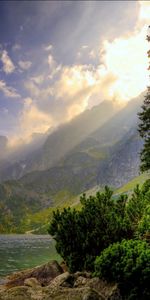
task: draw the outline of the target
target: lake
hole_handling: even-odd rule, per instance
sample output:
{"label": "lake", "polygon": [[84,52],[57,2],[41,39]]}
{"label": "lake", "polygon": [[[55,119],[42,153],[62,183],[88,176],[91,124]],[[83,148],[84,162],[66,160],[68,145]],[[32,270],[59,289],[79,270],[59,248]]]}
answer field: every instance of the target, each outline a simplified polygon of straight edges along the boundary
{"label": "lake", "polygon": [[19,270],[28,268],[36,266],[47,262],[53,259],[61,260],[57,253],[55,249],[55,245],[53,239],[48,235],[8,235],[2,234],[4,235],[0,235],[0,276],[1,278],[11,273]]}

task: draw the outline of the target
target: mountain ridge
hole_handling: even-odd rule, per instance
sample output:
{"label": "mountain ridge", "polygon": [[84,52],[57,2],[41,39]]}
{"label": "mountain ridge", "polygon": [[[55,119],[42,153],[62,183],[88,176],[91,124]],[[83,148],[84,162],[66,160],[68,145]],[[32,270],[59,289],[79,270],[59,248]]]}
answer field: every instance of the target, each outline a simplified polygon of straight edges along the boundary
{"label": "mountain ridge", "polygon": [[103,101],[103,102],[89,110],[87,110],[80,115],[75,118],[71,121],[60,126],[51,133],[47,138],[45,142],[42,147],[36,150],[24,159],[15,162],[15,164],[11,163],[6,165],[7,167],[3,169],[0,173],[0,180],[18,179],[27,173],[37,170],[45,170],[56,164],[59,160],[85,138],[89,133],[93,131],[104,123],[119,109],[117,105],[109,101]]}
{"label": "mountain ridge", "polygon": [[[139,174],[140,151],[142,147],[142,141],[139,136],[137,128],[138,120],[137,113],[140,109],[143,98],[138,98],[117,113],[104,124],[92,132],[79,143],[58,161],[57,164],[45,170],[36,170],[25,175],[17,180],[5,182],[0,185],[0,208],[3,218],[3,222],[5,225],[5,215],[9,215],[9,222],[6,217],[9,224],[14,224],[17,217],[20,223],[21,228],[27,228],[26,218],[30,220],[33,214],[41,218],[41,211],[43,211],[42,216],[51,213],[52,209],[59,204],[63,203],[67,205],[73,198],[97,185],[102,188],[106,184],[114,188],[118,188]],[[22,212],[25,211],[24,218]],[[22,221],[20,218],[22,215]]]}

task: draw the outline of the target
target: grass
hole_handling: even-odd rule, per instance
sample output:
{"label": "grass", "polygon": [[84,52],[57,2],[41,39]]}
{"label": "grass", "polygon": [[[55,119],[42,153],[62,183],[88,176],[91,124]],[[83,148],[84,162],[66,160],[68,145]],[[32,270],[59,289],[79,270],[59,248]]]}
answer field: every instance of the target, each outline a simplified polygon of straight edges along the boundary
{"label": "grass", "polygon": [[62,190],[58,192],[54,197],[55,208],[56,207],[62,206],[65,205],[66,207],[66,203],[68,203],[69,201],[69,204],[74,197],[75,196],[68,191],[66,190]]}
{"label": "grass", "polygon": [[115,191],[115,194],[118,194],[128,192],[133,191],[133,190],[138,183],[141,186],[144,182],[145,181],[150,178],[150,174],[149,173],[145,173],[143,174],[142,174],[136,177],[120,188]]}
{"label": "grass", "polygon": [[[34,233],[47,233],[47,231],[48,225],[51,220],[53,215],[53,211],[54,211],[59,208],[60,210],[61,211],[69,206],[73,208],[75,208],[79,210],[81,209],[80,198],[80,197],[83,193],[77,196],[75,196],[69,192],[65,190],[62,190],[56,195],[54,199],[55,203],[55,207],[52,207],[44,209],[38,212],[33,214],[29,214],[27,219],[25,221],[24,227],[25,231],[31,231]],[[150,179],[150,174],[146,173],[139,175],[120,188],[115,190],[114,193],[114,197],[122,193],[131,193],[134,189],[137,184],[142,185],[149,177]],[[96,186],[86,191],[86,196],[88,197],[91,195],[95,195],[97,191],[101,191],[103,190],[100,186]]]}

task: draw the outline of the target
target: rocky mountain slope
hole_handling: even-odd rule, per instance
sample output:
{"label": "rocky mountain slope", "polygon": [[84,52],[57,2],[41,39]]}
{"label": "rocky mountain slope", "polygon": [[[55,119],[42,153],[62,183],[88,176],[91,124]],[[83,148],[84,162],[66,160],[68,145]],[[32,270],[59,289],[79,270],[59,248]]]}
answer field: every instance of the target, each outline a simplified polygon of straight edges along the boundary
{"label": "rocky mountain slope", "polygon": [[[14,232],[19,229],[22,233],[32,228],[32,229],[41,226],[42,220],[47,219],[53,208],[58,206],[70,204],[77,195],[96,186],[102,187],[107,184],[115,188],[119,187],[138,175],[139,171],[139,155],[142,145],[142,141],[138,135],[137,126],[138,120],[137,113],[140,109],[141,104],[143,99],[140,97],[131,101],[121,110],[113,115],[109,120],[100,120],[101,124],[98,128],[99,121],[96,120],[93,126],[87,120],[94,120],[98,115],[99,106],[90,111],[84,113],[84,122],[81,116],[58,130],[54,134],[50,135],[44,145],[45,149],[49,146],[49,154],[53,148],[54,157],[58,152],[58,162],[49,168],[48,165],[51,164],[51,155],[49,161],[47,155],[47,170],[36,170],[26,174],[18,180],[1,183],[0,190],[1,233],[2,231]],[[87,124],[88,130],[84,129],[78,139],[79,129],[82,128],[81,124]],[[68,146],[69,142],[68,136],[70,136],[70,143],[75,140],[74,145]],[[111,103],[103,106],[111,108]],[[93,128],[88,135],[90,125]],[[61,155],[61,143],[63,148]],[[80,120],[79,127],[77,120]],[[41,163],[39,159],[39,167]]]}
{"label": "rocky mountain slope", "polygon": [[[33,171],[40,171],[47,170],[51,167],[57,166],[66,156],[76,152],[84,152],[93,157],[94,156],[98,158],[103,158],[103,153],[107,153],[109,148],[118,143],[122,138],[123,140],[125,134],[129,132],[132,128],[137,126],[137,113],[143,100],[143,96],[142,96],[129,102],[127,106],[120,111],[119,108],[115,103],[105,101],[90,110],[86,111],[72,121],[60,127],[49,135],[48,136],[45,142],[41,147],[35,148],[31,145],[29,153],[25,156],[25,148],[23,151],[22,159],[20,159],[20,153],[15,156],[19,158],[15,160],[15,164],[13,159],[5,164],[0,169],[0,180],[2,181],[12,179],[17,179]],[[33,147],[34,151],[31,151]]]}
{"label": "rocky mountain slope", "polygon": [[88,137],[83,139],[78,145],[71,150],[58,161],[56,165],[44,171],[34,171],[24,176],[19,180],[27,187],[35,190],[38,192],[42,191],[51,193],[51,195],[63,190],[67,190],[73,193],[79,193],[97,184],[102,185],[107,184],[115,186],[118,186],[123,184],[138,174],[139,168],[139,155],[142,145],[142,141],[139,136],[137,129],[138,118],[136,113],[140,110],[141,100],[139,98],[132,101],[123,109],[116,114],[107,122],[88,135]]}
{"label": "rocky mountain slope", "polygon": [[[9,163],[2,168],[0,168],[0,181],[11,179],[17,179],[28,173],[32,171],[42,170],[46,170],[52,166],[56,165],[59,160],[82,141],[90,134],[100,127],[105,123],[118,111],[120,107],[114,103],[109,101],[105,101],[89,110],[87,110],[77,117],[70,122],[63,125],[58,128],[48,135],[43,145],[41,142],[41,147],[37,147],[36,143],[33,143],[27,147],[27,152],[23,147],[17,151],[15,157],[10,155],[9,159]],[[43,137],[41,137],[41,138],[43,142]]]}

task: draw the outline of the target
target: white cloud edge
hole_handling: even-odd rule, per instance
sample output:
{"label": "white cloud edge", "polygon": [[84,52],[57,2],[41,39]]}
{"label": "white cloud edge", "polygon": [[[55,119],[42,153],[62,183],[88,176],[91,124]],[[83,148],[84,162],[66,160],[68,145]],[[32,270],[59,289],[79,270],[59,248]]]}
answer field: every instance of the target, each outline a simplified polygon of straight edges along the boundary
{"label": "white cloud edge", "polygon": [[1,59],[3,66],[3,70],[6,74],[10,74],[14,72],[15,70],[15,66],[8,54],[9,53],[5,50],[4,49],[1,53]]}

